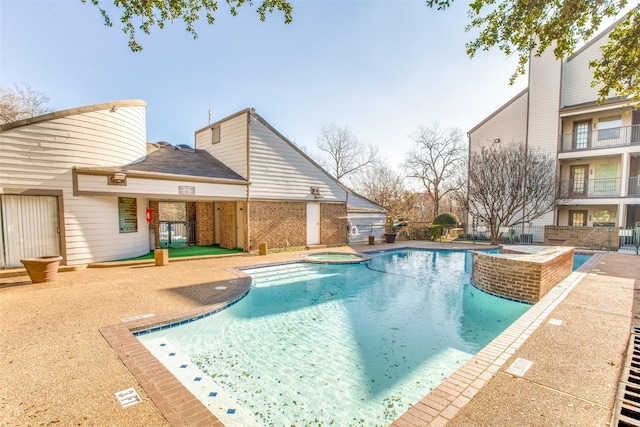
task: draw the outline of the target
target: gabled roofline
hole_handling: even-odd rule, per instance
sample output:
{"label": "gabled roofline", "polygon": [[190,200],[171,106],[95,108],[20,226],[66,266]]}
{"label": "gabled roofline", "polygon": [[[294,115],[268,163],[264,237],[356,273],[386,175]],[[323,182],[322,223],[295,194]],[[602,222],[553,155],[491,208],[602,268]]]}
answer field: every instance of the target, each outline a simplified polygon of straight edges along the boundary
{"label": "gabled roofline", "polygon": [[120,108],[138,106],[146,107],[147,106],[146,102],[139,100],[120,100],[80,107],[57,111],[38,116],[7,123],[0,125],[0,129],[4,131],[15,128],[32,124],[66,117],[75,115],[116,108]]}
{"label": "gabled roofline", "polygon": [[478,124],[466,133],[469,134],[475,131],[508,107],[516,101],[522,96],[526,93],[528,93],[529,88],[527,87],[520,92],[488,116]]}
{"label": "gabled roofline", "polygon": [[213,127],[221,124],[222,123],[242,115],[255,111],[254,109],[249,107],[228,116],[213,123],[207,125],[200,129],[196,130],[194,134],[197,134],[202,131],[213,128]]}
{"label": "gabled roofline", "polygon": [[[372,201],[354,192],[354,191],[347,187],[339,181],[298,147],[267,122],[267,121],[258,114],[252,108],[250,109],[244,110],[234,115],[229,117],[230,118],[234,117],[247,111],[257,120],[269,129],[315,166],[345,191],[346,193],[354,195],[380,207],[380,209],[386,212],[387,210],[383,207]],[[348,205],[348,198],[347,203]]]}
{"label": "gabled roofline", "polygon": [[571,55],[566,58],[566,62],[569,62],[602,38],[606,36],[620,23],[628,18],[631,12],[632,11],[628,11],[624,16],[617,20],[592,38]]}

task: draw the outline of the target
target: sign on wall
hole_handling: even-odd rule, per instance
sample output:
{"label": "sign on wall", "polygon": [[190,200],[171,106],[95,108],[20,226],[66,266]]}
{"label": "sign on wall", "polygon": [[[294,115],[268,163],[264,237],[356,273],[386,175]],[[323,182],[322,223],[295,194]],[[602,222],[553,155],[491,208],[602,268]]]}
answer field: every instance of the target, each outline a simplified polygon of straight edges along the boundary
{"label": "sign on wall", "polygon": [[137,226],[137,199],[135,198],[119,197],[118,200],[119,222],[119,229],[120,233],[130,233],[138,231]]}

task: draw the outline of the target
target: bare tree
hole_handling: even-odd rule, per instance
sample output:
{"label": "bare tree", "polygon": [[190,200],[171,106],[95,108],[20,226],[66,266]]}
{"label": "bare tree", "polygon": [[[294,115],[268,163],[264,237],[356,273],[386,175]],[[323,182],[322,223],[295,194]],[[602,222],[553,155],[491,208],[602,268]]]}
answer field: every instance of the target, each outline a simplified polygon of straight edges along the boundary
{"label": "bare tree", "polygon": [[451,127],[445,129],[441,128],[438,122],[434,122],[431,126],[421,127],[411,138],[416,144],[413,151],[407,155],[405,166],[407,170],[407,176],[416,179],[424,186],[427,195],[433,202],[433,218],[438,215],[442,198],[459,187],[459,180],[455,179],[464,169],[466,146],[463,142],[463,133],[459,128]]}
{"label": "bare tree", "polygon": [[14,90],[4,88],[0,86],[0,124],[8,123],[26,118],[45,114],[53,110],[47,106],[49,99],[44,93],[33,89],[28,85],[21,87],[16,85]]}
{"label": "bare tree", "polygon": [[485,221],[491,233],[491,240],[493,244],[499,243],[501,227],[510,227],[530,222],[552,210],[555,205],[555,184],[556,168],[555,161],[550,155],[531,150],[527,151],[524,143],[484,148],[479,152],[471,154],[468,172],[468,205],[470,213]]}
{"label": "bare tree", "polygon": [[348,127],[340,127],[334,124],[322,128],[317,140],[317,147],[322,153],[323,158],[319,161],[328,171],[342,183],[345,177],[356,176],[360,173],[364,173],[376,160],[378,152],[378,147],[367,145],[359,141],[352,133]]}
{"label": "bare tree", "polygon": [[365,174],[358,180],[356,188],[362,195],[388,210],[391,217],[395,217],[402,216],[401,212],[406,196],[406,192],[404,188],[404,177],[378,160],[372,167],[369,173]]}

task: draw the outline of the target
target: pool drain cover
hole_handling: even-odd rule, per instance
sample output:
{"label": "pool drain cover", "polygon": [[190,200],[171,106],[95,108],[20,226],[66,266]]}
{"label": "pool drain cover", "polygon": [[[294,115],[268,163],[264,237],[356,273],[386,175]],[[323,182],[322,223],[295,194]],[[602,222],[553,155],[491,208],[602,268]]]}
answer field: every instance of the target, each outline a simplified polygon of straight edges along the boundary
{"label": "pool drain cover", "polygon": [[617,392],[613,426],[621,427],[640,426],[640,328],[633,327],[631,334],[625,362],[621,376]]}

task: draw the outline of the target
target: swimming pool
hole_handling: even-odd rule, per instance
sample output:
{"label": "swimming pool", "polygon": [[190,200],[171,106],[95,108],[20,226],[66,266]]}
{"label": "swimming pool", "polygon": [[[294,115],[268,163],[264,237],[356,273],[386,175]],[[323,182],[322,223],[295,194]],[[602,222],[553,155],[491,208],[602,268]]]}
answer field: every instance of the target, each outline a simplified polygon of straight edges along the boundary
{"label": "swimming pool", "polygon": [[575,271],[591,258],[593,256],[590,254],[584,254],[574,253],[574,257],[573,262],[572,271]]}
{"label": "swimming pool", "polygon": [[253,276],[254,287],[242,301],[219,313],[199,321],[138,337],[165,365],[179,359],[173,373],[201,386],[207,380],[214,391],[205,388],[200,400],[210,398],[212,411],[227,425],[249,425],[251,419],[257,425],[387,425],[439,384],[526,311],[531,306],[490,296],[469,285],[468,252],[453,251],[405,250],[375,254],[370,264],[334,265],[300,263],[245,270]]}

